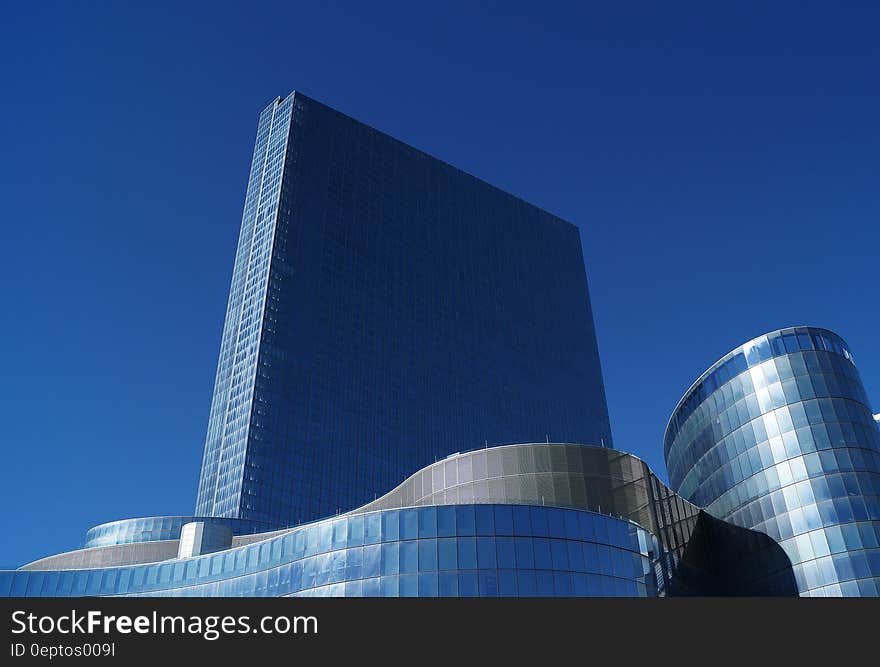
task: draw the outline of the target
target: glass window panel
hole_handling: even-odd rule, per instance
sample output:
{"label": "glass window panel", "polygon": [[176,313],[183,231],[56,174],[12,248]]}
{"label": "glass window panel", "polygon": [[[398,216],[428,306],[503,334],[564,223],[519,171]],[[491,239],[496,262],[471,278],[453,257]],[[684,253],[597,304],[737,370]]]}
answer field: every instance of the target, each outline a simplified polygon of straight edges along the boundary
{"label": "glass window panel", "polygon": [[513,538],[509,537],[496,537],[497,565],[499,569],[509,568],[512,569],[516,567],[516,558]]}
{"label": "glass window panel", "polygon": [[458,588],[458,575],[455,573],[445,573],[441,572],[438,577],[439,581],[439,595],[443,597],[456,597],[459,595]]}
{"label": "glass window panel", "polygon": [[475,535],[475,520],[474,507],[469,505],[463,506],[456,506],[456,529],[458,535]]}
{"label": "glass window panel", "polygon": [[479,572],[478,577],[480,593],[480,597],[496,597],[499,595],[497,573],[493,570],[491,571],[483,571]]}
{"label": "glass window panel", "polygon": [[437,514],[438,536],[443,537],[450,537],[454,536],[456,532],[455,513],[455,507],[451,506],[440,506],[436,508]]}
{"label": "glass window panel", "polygon": [[533,549],[532,538],[524,537],[515,537],[514,540],[516,556],[516,566],[520,569],[533,569],[535,565],[534,553]]}
{"label": "glass window panel", "polygon": [[402,574],[399,578],[399,592],[401,597],[418,597],[419,593],[418,584],[418,574]]}
{"label": "glass window panel", "polygon": [[511,506],[494,506],[495,535],[514,535],[513,512]]}
{"label": "glass window panel", "polygon": [[555,586],[553,573],[549,572],[542,572],[536,572],[537,594],[542,597],[553,597],[555,594]]}
{"label": "glass window panel", "polygon": [[332,549],[340,549],[346,547],[348,536],[348,523],[347,519],[333,521]]}
{"label": "glass window panel", "polygon": [[353,516],[349,519],[348,528],[348,544],[351,546],[361,546],[364,542],[364,516],[359,515],[357,516]]}
{"label": "glass window panel", "polygon": [[363,576],[368,577],[377,577],[380,573],[381,547],[380,545],[369,545],[364,547],[363,564]]}
{"label": "glass window panel", "polygon": [[545,538],[537,538],[533,540],[533,544],[535,559],[535,569],[552,569],[552,561],[550,545],[550,540]]}
{"label": "glass window panel", "polygon": [[566,541],[561,539],[551,539],[550,542],[552,568],[556,570],[568,570],[568,553]]}
{"label": "glass window panel", "polygon": [[332,547],[332,524],[330,522],[319,524],[318,529],[318,552],[324,552],[329,551]]}
{"label": "glass window panel", "polygon": [[458,577],[458,583],[459,595],[462,597],[475,597],[479,595],[479,590],[478,581],[476,573],[461,572]]}
{"label": "glass window panel", "polygon": [[481,569],[494,569],[497,567],[495,543],[495,539],[490,537],[477,537],[477,547],[478,567]]}
{"label": "glass window panel", "polygon": [[438,569],[438,552],[436,539],[422,539],[418,541],[418,569],[421,571],[433,571]]}
{"label": "glass window panel", "polygon": [[440,570],[453,570],[458,569],[457,550],[456,539],[438,539],[437,543],[438,549],[438,566]]}
{"label": "glass window panel", "polygon": [[517,587],[516,574],[515,570],[499,570],[498,575],[498,594],[505,597],[513,597],[517,596]]}
{"label": "glass window panel", "polygon": [[373,544],[380,541],[382,515],[377,513],[366,514],[364,518],[364,542],[367,544]]}
{"label": "glass window panel", "polygon": [[512,509],[514,520],[514,531],[515,535],[524,536],[529,536],[533,534],[531,527],[530,512],[530,508],[526,506],[514,506]]}
{"label": "glass window panel", "polygon": [[418,517],[418,537],[423,538],[431,538],[437,536],[437,507],[425,507],[417,509]]}
{"label": "glass window panel", "polygon": [[380,581],[380,590],[381,596],[388,597],[399,597],[399,585],[398,576],[383,576]]}
{"label": "glass window panel", "polygon": [[574,591],[571,576],[567,573],[554,573],[554,583],[555,595],[563,597],[569,597],[573,595]]}
{"label": "glass window panel", "polygon": [[400,572],[399,553],[399,543],[395,542],[382,544],[381,569],[383,575],[396,574]]}
{"label": "glass window panel", "polygon": [[461,537],[457,539],[458,547],[458,560],[460,569],[477,569],[477,564],[476,542],[474,537]]}
{"label": "glass window panel", "polygon": [[399,512],[395,510],[382,513],[382,541],[395,541],[400,538],[399,527]]}
{"label": "glass window panel", "polygon": [[492,535],[495,533],[494,526],[494,517],[493,506],[489,505],[479,505],[475,507],[475,526],[477,535]]}
{"label": "glass window panel", "polygon": [[400,539],[403,540],[415,539],[419,537],[418,522],[418,514],[416,509],[405,509],[400,511]]}
{"label": "glass window panel", "polygon": [[585,571],[585,563],[582,545],[580,542],[571,540],[567,542],[568,560],[569,566],[572,570],[579,571]]}
{"label": "glass window panel", "polygon": [[553,537],[564,537],[566,534],[565,519],[565,510],[554,508],[548,508],[547,510],[549,535]]}
{"label": "glass window panel", "polygon": [[534,597],[538,595],[536,577],[534,571],[525,571],[521,570],[517,572],[517,582],[518,594],[523,597]]}
{"label": "glass window panel", "polygon": [[541,507],[530,507],[530,517],[533,536],[544,537],[548,536],[548,519],[546,510]]}
{"label": "glass window panel", "polygon": [[427,573],[420,573],[418,579],[418,593],[420,597],[437,597],[439,594],[439,587],[438,574],[435,572],[431,572]]}

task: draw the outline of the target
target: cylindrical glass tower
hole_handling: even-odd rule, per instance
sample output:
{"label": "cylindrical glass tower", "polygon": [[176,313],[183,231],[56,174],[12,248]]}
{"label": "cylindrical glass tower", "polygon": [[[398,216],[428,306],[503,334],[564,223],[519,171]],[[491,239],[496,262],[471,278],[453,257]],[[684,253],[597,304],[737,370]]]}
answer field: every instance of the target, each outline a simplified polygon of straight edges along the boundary
{"label": "cylindrical glass tower", "polygon": [[686,393],[671,416],[664,438],[664,452],[672,489],[716,517],[750,529],[760,530],[779,542],[791,560],[799,591],[804,595],[876,596],[880,591],[880,435],[847,343],[826,329],[799,327],[779,330],[754,339],[732,351],[708,369]]}

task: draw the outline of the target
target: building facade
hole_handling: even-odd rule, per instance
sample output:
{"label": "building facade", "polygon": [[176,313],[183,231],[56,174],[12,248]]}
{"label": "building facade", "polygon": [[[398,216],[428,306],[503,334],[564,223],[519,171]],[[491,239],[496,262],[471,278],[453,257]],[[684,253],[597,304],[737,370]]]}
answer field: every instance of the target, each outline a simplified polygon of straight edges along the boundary
{"label": "building facade", "polygon": [[88,531],[93,546],[30,563],[15,571],[0,572],[0,596],[434,596],[649,597],[735,590],[784,595],[793,589],[775,589],[789,564],[777,546],[746,530],[719,533],[698,508],[676,496],[638,458],[612,449],[568,444],[543,443],[503,446],[453,455],[418,472],[382,497],[352,512],[298,527],[253,534],[251,525],[233,521],[167,517],[152,518],[149,530],[137,530],[146,520],[110,523]]}
{"label": "building facade", "polygon": [[453,167],[295,92],[270,104],[260,115],[221,345],[198,492],[195,515],[244,519],[282,528],[332,514],[369,502],[412,472],[456,450],[508,442],[561,440],[611,446],[610,426],[578,230],[574,226]]}
{"label": "building facade", "polygon": [[880,439],[854,359],[845,341],[829,330],[797,326],[758,337],[730,352],[706,371],[680,401],[670,419],[665,435],[664,449],[671,487],[682,497],[703,508],[708,514],[734,525],[764,533],[778,543],[790,559],[800,595],[876,596],[880,590]]}
{"label": "building facade", "polygon": [[572,225],[297,93],[271,103],[260,115],[223,333],[194,515],[123,519],[89,529],[82,547],[0,573],[0,596],[508,596],[877,595],[880,591],[880,435],[847,344],[830,330],[797,327],[761,336],[732,351],[706,371],[679,402],[666,429],[664,450],[671,483],[668,487],[638,457],[613,449],[579,235]]}

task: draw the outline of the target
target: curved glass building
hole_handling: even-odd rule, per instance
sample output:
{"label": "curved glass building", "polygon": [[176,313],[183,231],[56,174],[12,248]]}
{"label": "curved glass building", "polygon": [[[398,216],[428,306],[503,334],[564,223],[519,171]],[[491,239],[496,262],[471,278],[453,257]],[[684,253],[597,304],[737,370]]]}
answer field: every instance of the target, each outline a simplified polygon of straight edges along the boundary
{"label": "curved glass building", "polygon": [[251,545],[201,557],[132,566],[60,571],[22,571],[0,574],[0,592],[15,596],[152,595],[191,596],[578,596],[654,596],[649,534],[631,522],[593,513],[542,507],[467,504],[463,505],[379,511],[318,522]]}
{"label": "curved glass building", "polygon": [[[290,529],[254,534],[252,523],[193,517],[161,517],[113,522],[89,530],[84,549],[36,561],[14,572],[0,572],[0,595],[25,596],[142,595],[203,596],[656,596],[662,591],[663,579],[655,570],[662,551],[653,532],[651,474],[639,459],[603,448],[545,444],[502,447],[454,455],[413,475],[391,492],[354,512]],[[183,553],[185,530],[195,523],[227,528],[230,538],[225,547],[206,554]]]}
{"label": "curved glass building", "polygon": [[663,443],[671,488],[718,519],[767,534],[780,545],[790,559],[800,595],[875,596],[880,590],[880,438],[854,360],[846,342],[833,332],[820,328],[798,327],[779,330],[754,339],[730,352],[709,368],[684,395],[669,420]]}
{"label": "curved glass building", "polygon": [[608,448],[549,443],[504,446],[453,455],[416,473],[386,495],[347,514],[288,529],[253,534],[251,524],[196,517],[162,517],[116,522],[92,529],[83,549],[42,559],[14,571],[0,571],[0,596],[633,596],[637,597],[729,591],[753,591],[765,594],[790,594],[794,587],[769,589],[767,573],[774,573],[773,586],[791,569],[782,551],[762,535],[731,527],[727,530],[670,491],[638,458]]}

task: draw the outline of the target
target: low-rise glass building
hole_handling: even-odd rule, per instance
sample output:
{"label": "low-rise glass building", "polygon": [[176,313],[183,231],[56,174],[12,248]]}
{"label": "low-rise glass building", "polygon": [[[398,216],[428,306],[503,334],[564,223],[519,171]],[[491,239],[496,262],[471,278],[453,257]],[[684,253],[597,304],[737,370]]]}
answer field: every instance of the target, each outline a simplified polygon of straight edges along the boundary
{"label": "low-rise glass building", "polygon": [[793,587],[778,587],[789,567],[780,549],[763,536],[731,527],[725,531],[696,507],[673,494],[638,458],[608,448],[546,443],[503,446],[453,455],[416,473],[388,494],[353,512],[292,528],[254,534],[250,523],[195,517],[162,517],[116,522],[90,529],[84,549],[42,559],[14,571],[0,571],[0,595],[25,596],[615,596],[639,597],[712,592],[749,591],[765,594],[791,594]]}

